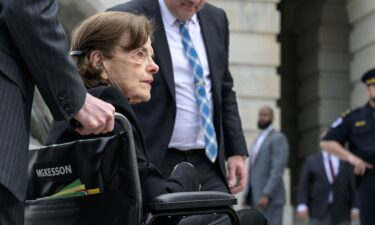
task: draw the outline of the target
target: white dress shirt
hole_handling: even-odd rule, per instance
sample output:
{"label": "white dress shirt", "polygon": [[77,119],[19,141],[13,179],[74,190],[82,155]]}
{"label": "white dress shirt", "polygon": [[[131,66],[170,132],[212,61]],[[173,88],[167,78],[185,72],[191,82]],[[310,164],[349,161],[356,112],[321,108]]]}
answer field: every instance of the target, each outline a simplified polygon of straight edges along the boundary
{"label": "white dress shirt", "polygon": [[[180,35],[177,20],[169,10],[163,0],[159,0],[160,9],[171,56],[173,69],[175,88],[177,112],[172,136],[168,147],[183,150],[201,148],[205,148],[203,125],[195,94],[194,74],[192,69],[185,54]],[[206,93],[212,109],[212,100],[211,81],[209,77],[210,72],[208,62],[207,55],[197,15],[194,15],[191,20],[186,21],[193,44],[196,50],[203,68]]]}
{"label": "white dress shirt", "polygon": [[250,156],[251,156],[250,161],[251,159],[251,164],[253,164],[256,158],[258,153],[259,153],[259,150],[265,139],[268,135],[273,129],[272,125],[269,125],[266,129],[261,132],[256,139],[256,140],[251,149]]}
{"label": "white dress shirt", "polygon": [[338,157],[334,155],[330,154],[323,150],[322,150],[324,165],[326,174],[330,184],[333,184],[334,180],[331,173],[329,163],[329,158],[330,156],[333,168],[334,176],[337,177],[339,170],[339,168],[340,162]]}
{"label": "white dress shirt", "polygon": [[[331,158],[333,170],[334,176],[337,177],[339,169],[339,166],[340,162],[338,157],[334,155],[330,154],[329,155],[326,151],[322,150],[324,164],[325,170],[329,183],[332,185],[334,181],[334,178],[331,173],[329,163],[329,157]],[[329,197],[328,202],[331,203],[333,202],[333,193],[331,190],[329,193]]]}

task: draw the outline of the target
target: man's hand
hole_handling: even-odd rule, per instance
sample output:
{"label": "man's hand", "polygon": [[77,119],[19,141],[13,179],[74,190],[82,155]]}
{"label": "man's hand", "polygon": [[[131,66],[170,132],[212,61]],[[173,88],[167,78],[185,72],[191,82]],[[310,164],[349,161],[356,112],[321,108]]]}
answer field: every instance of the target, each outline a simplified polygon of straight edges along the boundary
{"label": "man's hand", "polygon": [[353,154],[348,150],[343,147],[339,142],[335,141],[324,141],[324,140],[320,142],[320,147],[337,156],[341,159],[346,161],[351,164],[354,168],[354,174],[363,176],[367,168],[368,169],[372,169],[373,167],[374,166],[364,161],[360,158],[357,156]]}
{"label": "man's hand", "polygon": [[307,208],[306,210],[298,211],[297,214],[298,218],[305,220],[307,220],[309,218],[309,214]]}
{"label": "man's hand", "polygon": [[245,199],[244,199],[241,204],[241,207],[244,208],[249,208],[250,207],[247,203]]}
{"label": "man's hand", "polygon": [[373,165],[366,162],[360,158],[352,154],[348,156],[347,160],[352,166],[353,164],[354,169],[354,173],[357,175],[359,175],[363,176],[367,168],[368,169],[372,169],[373,167]]}
{"label": "man's hand", "polygon": [[359,212],[360,214],[359,210],[355,210],[353,209],[352,208],[351,213],[350,217],[352,221],[353,219],[353,221],[359,219]]}
{"label": "man's hand", "polygon": [[233,156],[229,157],[227,162],[228,170],[228,179],[227,177],[228,185],[229,189],[232,194],[235,194],[243,190],[247,182],[248,174],[245,165],[244,161],[243,156],[240,156],[236,155],[238,156]]}
{"label": "man's hand", "polygon": [[97,98],[96,98],[89,94],[87,94],[84,104],[80,110],[73,117],[81,123],[82,127],[76,128],[77,132],[82,135],[95,134],[106,133],[112,131],[114,127],[114,115],[115,109],[112,105],[105,102]]}
{"label": "man's hand", "polygon": [[259,200],[257,204],[257,207],[261,209],[263,209],[267,207],[269,202],[269,197],[267,196],[262,196]]}

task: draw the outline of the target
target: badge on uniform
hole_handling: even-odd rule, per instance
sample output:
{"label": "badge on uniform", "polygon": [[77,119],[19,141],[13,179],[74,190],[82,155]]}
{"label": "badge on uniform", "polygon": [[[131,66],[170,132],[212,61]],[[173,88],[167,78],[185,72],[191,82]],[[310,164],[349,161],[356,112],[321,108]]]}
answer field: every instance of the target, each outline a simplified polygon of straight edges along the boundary
{"label": "badge on uniform", "polygon": [[363,121],[356,121],[355,123],[355,127],[359,127],[364,126],[366,125],[366,121],[362,120]]}
{"label": "badge on uniform", "polygon": [[343,120],[342,117],[337,118],[333,123],[332,122],[331,128],[335,128],[341,124]]}

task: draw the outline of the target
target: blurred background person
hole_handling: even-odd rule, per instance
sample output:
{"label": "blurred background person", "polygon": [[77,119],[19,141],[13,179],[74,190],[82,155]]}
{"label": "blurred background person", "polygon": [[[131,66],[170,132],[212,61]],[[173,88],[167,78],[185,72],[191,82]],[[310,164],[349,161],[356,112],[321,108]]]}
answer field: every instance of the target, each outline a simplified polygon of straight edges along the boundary
{"label": "blurred background person", "polygon": [[264,106],[259,110],[257,126],[262,131],[257,137],[250,150],[249,175],[248,189],[244,200],[245,204],[249,205],[258,209],[262,212],[267,219],[269,225],[281,225],[283,220],[283,207],[285,203],[285,192],[283,180],[283,174],[288,162],[289,147],[287,139],[284,134],[275,130],[272,125],[274,114],[272,108],[268,106]]}
{"label": "blurred background person", "polygon": [[[350,225],[351,220],[356,220],[359,216],[358,201],[354,184],[354,179],[353,168],[347,163],[341,160],[337,157],[323,150],[308,157],[304,165],[299,184],[297,213],[298,217],[304,220],[309,220],[309,225]],[[321,135],[324,136],[326,132],[324,130]]]}
{"label": "blurred background person", "polygon": [[[358,193],[361,225],[373,225],[375,222],[375,215],[373,210],[375,209],[375,172],[373,169],[375,162],[375,81],[375,69],[371,69],[362,76],[361,80],[365,84],[369,99],[368,103],[340,117],[332,124],[330,129],[321,142],[321,148],[326,150],[332,154],[337,155],[338,157],[354,166],[354,173],[357,175],[356,182]],[[345,147],[348,142],[348,148]]]}

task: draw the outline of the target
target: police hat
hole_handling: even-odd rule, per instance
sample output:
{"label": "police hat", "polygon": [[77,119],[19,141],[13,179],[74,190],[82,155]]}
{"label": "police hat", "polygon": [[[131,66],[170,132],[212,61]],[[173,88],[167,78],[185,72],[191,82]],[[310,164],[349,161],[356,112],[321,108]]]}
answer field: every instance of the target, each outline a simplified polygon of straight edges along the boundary
{"label": "police hat", "polygon": [[362,77],[361,79],[364,84],[368,85],[375,84],[375,69],[374,69],[367,71]]}

